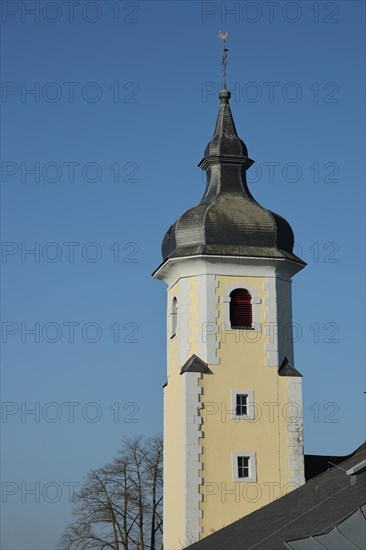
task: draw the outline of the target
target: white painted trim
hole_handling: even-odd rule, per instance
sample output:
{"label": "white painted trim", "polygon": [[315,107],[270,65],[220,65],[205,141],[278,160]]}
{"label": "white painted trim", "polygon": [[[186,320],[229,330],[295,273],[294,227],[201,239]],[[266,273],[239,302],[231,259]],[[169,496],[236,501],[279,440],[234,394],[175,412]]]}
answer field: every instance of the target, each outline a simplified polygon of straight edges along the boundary
{"label": "white painted trim", "polygon": [[164,280],[170,288],[179,278],[206,274],[221,275],[264,277],[269,276],[279,276],[287,280],[291,278],[294,274],[301,270],[304,266],[293,261],[285,259],[250,257],[214,256],[197,255],[178,258],[169,259],[156,270],[153,274],[154,278]]}
{"label": "white painted trim", "polygon": [[[255,416],[254,394],[254,390],[240,389],[232,389],[231,392],[232,420],[254,420]],[[242,394],[247,395],[247,407],[248,413],[245,415],[236,415],[236,394]]]}
{"label": "white painted trim", "polygon": [[365,468],[366,468],[366,460],[363,460],[357,464],[346,471],[346,475],[351,475],[358,474],[356,473]]}
{"label": "white painted trim", "polygon": [[278,331],[277,302],[277,291],[276,278],[268,277],[264,283],[264,289],[266,293],[266,298],[264,299],[265,311],[263,326],[266,337],[266,344],[265,349],[267,353],[266,366],[279,368],[279,359],[278,340],[279,336]]}
{"label": "white painted trim", "polygon": [[202,275],[197,277],[197,291],[198,317],[196,331],[197,355],[204,361],[209,364],[214,365],[219,364],[219,358],[217,352],[219,347],[218,334],[218,323],[217,319],[219,314],[218,307],[218,297],[215,290],[218,286],[218,282],[215,275]]}
{"label": "white painted trim", "polygon": [[[257,481],[256,460],[256,452],[240,451],[232,451],[232,467],[233,481],[241,483],[252,483]],[[237,457],[245,457],[249,458],[249,477],[245,478],[239,478],[238,475]]]}
{"label": "white painted trim", "polygon": [[202,373],[192,373],[188,372],[183,374],[184,396],[184,436],[183,447],[184,467],[183,492],[184,505],[183,508],[183,524],[184,534],[183,545],[184,547],[199,540],[199,536],[201,529],[199,522],[201,515],[200,503],[202,498],[200,491],[200,486],[202,483],[202,478],[198,475],[203,466],[199,459],[202,452],[202,448],[199,444],[199,438],[203,436],[200,430],[202,419],[200,414],[201,406],[200,399],[201,389],[199,382],[202,377]]}
{"label": "white painted trim", "polygon": [[190,346],[190,312],[189,310],[191,302],[190,297],[191,283],[188,279],[184,278],[179,281],[179,289],[180,305],[179,318],[180,324],[178,340],[178,354],[179,368],[181,368],[189,358]]}
{"label": "white painted trim", "polygon": [[288,443],[289,455],[288,462],[291,473],[290,481],[294,484],[294,488],[301,486],[305,483],[304,466],[304,449],[303,426],[302,399],[302,377],[289,377],[288,386],[289,393],[288,404],[294,403],[296,411],[296,416],[292,418],[288,419]]}

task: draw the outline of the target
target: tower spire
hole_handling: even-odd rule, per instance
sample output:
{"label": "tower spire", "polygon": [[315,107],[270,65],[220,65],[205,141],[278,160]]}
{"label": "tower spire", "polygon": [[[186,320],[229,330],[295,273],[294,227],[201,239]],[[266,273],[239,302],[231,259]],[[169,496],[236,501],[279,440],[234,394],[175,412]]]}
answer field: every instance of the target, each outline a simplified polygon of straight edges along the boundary
{"label": "tower spire", "polygon": [[230,106],[230,92],[226,87],[227,47],[228,32],[224,33],[220,31],[218,35],[224,46],[222,66],[224,80],[223,87],[219,93],[220,106],[213,135],[205,149],[203,158],[198,166],[204,170],[207,175],[205,191],[199,204],[183,213],[167,232],[162,242],[162,253],[164,261],[175,258],[196,255],[216,255],[287,259],[298,265],[297,270],[305,266],[303,261],[293,254],[294,236],[290,225],[285,219],[260,205],[252,195],[247,185],[246,172],[254,162],[248,156],[248,150],[243,140],[238,136]]}
{"label": "tower spire", "polygon": [[220,107],[216,123],[213,137],[207,146],[205,150],[204,158],[199,165],[202,169],[206,170],[212,162],[223,161],[225,157],[232,160],[236,159],[246,170],[255,162],[247,157],[248,153],[245,143],[238,136],[229,103],[231,97],[231,93],[227,88],[226,72],[227,66],[227,53],[226,42],[228,38],[228,32],[224,33],[220,30],[218,36],[223,43],[224,49],[222,57],[223,87],[218,94],[220,101]]}

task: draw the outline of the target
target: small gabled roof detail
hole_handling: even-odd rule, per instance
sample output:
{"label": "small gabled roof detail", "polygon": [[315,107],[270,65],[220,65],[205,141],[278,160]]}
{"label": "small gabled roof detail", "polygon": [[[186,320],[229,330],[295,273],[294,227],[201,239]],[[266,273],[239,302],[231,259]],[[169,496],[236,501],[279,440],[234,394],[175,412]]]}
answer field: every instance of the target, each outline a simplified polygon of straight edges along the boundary
{"label": "small gabled roof detail", "polygon": [[180,373],[181,374],[188,372],[193,372],[207,374],[212,374],[212,372],[208,367],[207,363],[204,362],[204,361],[194,354],[193,354],[183,366]]}
{"label": "small gabled roof detail", "polygon": [[294,368],[288,360],[286,356],[285,357],[281,365],[278,370],[278,376],[297,377],[302,377],[302,374]]}

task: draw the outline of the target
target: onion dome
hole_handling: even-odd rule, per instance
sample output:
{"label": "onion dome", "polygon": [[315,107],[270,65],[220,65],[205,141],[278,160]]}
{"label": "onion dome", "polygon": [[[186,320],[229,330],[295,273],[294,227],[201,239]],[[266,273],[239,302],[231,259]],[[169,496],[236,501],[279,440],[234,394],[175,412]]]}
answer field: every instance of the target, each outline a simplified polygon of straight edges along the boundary
{"label": "onion dome", "polygon": [[290,259],[305,264],[302,260],[293,254],[294,236],[290,225],[284,218],[262,207],[252,196],[247,186],[246,171],[255,162],[248,158],[247,146],[238,136],[229,104],[230,92],[225,89],[219,93],[220,105],[214,135],[205,150],[204,157],[198,166],[207,172],[206,190],[199,204],[182,214],[176,222],[170,227],[163,240],[162,253],[164,261],[173,258],[195,255],[216,255]]}

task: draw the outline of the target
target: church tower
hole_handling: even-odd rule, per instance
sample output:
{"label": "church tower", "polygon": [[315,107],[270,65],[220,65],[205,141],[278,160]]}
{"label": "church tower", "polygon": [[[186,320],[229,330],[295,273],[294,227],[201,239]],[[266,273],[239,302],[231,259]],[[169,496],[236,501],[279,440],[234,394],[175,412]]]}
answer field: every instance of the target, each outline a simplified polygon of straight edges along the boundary
{"label": "church tower", "polygon": [[162,245],[163,262],[153,275],[168,285],[167,316],[167,383],[164,388],[164,550],[181,549],[256,510],[304,483],[301,375],[294,367],[292,320],[291,277],[306,265],[293,253],[294,237],[289,222],[258,204],[248,189],[245,173],[254,162],[248,157],[247,146],[238,136],[229,104],[230,92],[225,88],[219,93],[220,105],[214,134],[199,165],[207,174],[206,190],[199,204],[182,214],[165,235]]}

